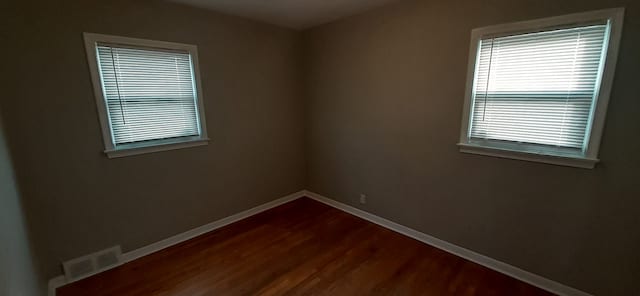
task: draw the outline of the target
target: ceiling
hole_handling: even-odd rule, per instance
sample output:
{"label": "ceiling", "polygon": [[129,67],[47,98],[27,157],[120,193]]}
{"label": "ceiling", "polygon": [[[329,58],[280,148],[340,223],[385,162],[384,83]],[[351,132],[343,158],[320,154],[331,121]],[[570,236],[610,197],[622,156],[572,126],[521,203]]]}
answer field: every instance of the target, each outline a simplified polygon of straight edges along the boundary
{"label": "ceiling", "polygon": [[170,1],[208,9],[258,20],[294,29],[305,29],[364,11],[371,8],[393,1],[394,0],[168,0]]}

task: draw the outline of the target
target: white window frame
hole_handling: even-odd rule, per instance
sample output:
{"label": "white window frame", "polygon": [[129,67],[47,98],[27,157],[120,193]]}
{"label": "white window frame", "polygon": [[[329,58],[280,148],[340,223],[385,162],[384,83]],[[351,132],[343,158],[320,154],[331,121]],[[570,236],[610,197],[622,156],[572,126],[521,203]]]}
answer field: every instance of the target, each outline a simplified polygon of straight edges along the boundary
{"label": "white window frame", "polygon": [[[207,133],[198,59],[197,46],[188,44],[133,38],[91,33],[84,33],[85,48],[92,80],[98,113],[102,130],[105,152],[109,158],[113,158],[192,147],[207,145],[209,140]],[[170,139],[151,140],[138,143],[115,145],[113,137],[99,70],[97,48],[97,43],[119,45],[134,48],[138,48],[150,50],[170,50],[188,52],[191,56],[196,94],[196,104],[200,131],[199,136],[185,137]]]}
{"label": "white window frame", "polygon": [[[568,166],[583,168],[594,168],[599,161],[598,155],[616,64],[623,23],[624,8],[607,9],[566,15],[513,23],[490,26],[472,30],[466,88],[463,110],[460,137],[458,145],[461,152],[482,155]],[[482,39],[571,27],[590,24],[607,20],[610,24],[609,40],[600,86],[595,97],[594,109],[592,113],[590,133],[588,128],[587,132],[588,142],[582,154],[564,154],[559,151],[530,149],[530,145],[525,145],[517,143],[501,143],[497,141],[472,141],[470,137],[470,124],[473,101],[473,91],[477,58],[480,43]]]}

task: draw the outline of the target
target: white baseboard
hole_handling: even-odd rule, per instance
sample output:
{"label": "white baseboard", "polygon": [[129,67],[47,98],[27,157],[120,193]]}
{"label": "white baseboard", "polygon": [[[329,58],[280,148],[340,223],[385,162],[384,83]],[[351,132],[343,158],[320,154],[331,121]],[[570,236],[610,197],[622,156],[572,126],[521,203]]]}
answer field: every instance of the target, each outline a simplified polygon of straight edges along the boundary
{"label": "white baseboard", "polygon": [[267,210],[273,208],[304,196],[306,191],[303,190],[269,202],[230,216],[190,230],[135,250],[122,254],[123,263],[126,263],[174,245],[196,237],[222,227],[257,214]]}
{"label": "white baseboard", "polygon": [[[399,224],[337,201],[309,191],[303,190],[230,216],[193,229],[146,246],[123,254],[122,258],[123,264],[145,256],[188,240],[275,207],[305,196],[368,221],[417,240],[457,256],[517,279],[560,296],[594,296],[587,293],[532,273],[461,247]],[[56,289],[67,284],[65,276],[59,276],[49,280],[49,296],[55,296]]]}
{"label": "white baseboard", "polygon": [[55,296],[56,294],[56,289],[63,286],[67,284],[65,276],[61,275],[60,275],[49,280],[48,285],[48,296]]}
{"label": "white baseboard", "polygon": [[[129,262],[156,252],[204,234],[214,230],[273,208],[299,198],[305,196],[306,191],[303,190],[266,203],[230,216],[187,231],[132,251],[122,254],[122,264]],[[48,288],[48,296],[55,296],[56,289],[67,284],[65,276],[57,276],[49,281]]]}
{"label": "white baseboard", "polygon": [[537,287],[561,296],[592,296],[592,295],[571,287],[554,281],[535,274],[464,248],[439,239],[421,232],[388,220],[340,202],[306,190],[304,195],[315,200],[358,217],[404,235],[412,238],[439,249],[483,266]]}

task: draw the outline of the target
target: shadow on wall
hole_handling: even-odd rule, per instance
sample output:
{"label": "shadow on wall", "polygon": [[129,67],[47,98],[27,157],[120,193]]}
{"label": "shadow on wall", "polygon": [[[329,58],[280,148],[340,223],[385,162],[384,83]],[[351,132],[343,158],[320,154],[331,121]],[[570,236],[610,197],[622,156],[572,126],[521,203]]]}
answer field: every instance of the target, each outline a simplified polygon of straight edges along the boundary
{"label": "shadow on wall", "polygon": [[34,258],[23,212],[20,198],[15,181],[12,165],[4,135],[2,123],[0,117],[0,243],[0,288],[0,295],[18,295],[22,296],[43,295],[45,290],[43,281],[36,271]]}

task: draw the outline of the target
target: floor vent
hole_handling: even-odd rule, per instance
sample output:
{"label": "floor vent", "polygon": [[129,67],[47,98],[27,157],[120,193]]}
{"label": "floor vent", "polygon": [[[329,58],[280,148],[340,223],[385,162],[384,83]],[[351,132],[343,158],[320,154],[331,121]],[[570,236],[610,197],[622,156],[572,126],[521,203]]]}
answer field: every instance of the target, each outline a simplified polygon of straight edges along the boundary
{"label": "floor vent", "polygon": [[111,248],[100,251],[68,261],[63,263],[63,268],[67,282],[73,282],[87,277],[108,269],[118,266],[121,262],[121,255],[122,255],[120,246],[116,246]]}

